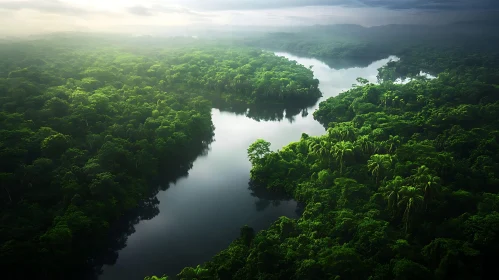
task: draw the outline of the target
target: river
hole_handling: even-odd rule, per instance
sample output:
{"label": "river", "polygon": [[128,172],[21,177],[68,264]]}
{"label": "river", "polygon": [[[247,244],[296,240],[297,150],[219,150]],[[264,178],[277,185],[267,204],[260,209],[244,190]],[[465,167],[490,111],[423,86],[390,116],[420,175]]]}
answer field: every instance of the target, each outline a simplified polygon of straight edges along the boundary
{"label": "river", "polygon": [[295,201],[270,201],[264,198],[256,198],[248,188],[249,176],[251,166],[246,153],[248,146],[258,138],[262,138],[272,143],[271,149],[275,150],[300,139],[302,132],[314,136],[323,134],[325,130],[313,117],[313,112],[317,109],[319,102],[336,95],[350,88],[358,76],[376,82],[377,69],[396,57],[391,57],[374,62],[366,67],[334,69],[319,60],[294,56],[287,53],[275,53],[308,67],[313,66],[314,75],[320,82],[320,86],[323,96],[315,106],[308,108],[309,115],[305,116],[301,114],[278,121],[257,121],[244,115],[212,109],[212,117],[215,128],[215,139],[206,155],[200,156],[194,163],[187,177],[180,179],[165,191],[161,191],[157,196],[159,203],[159,214],[149,220],[140,221],[135,227],[135,232],[128,237],[127,246],[120,251],[116,263],[111,266],[104,266],[100,280],[116,280],[141,279],[148,275],[168,275],[173,276],[186,266],[193,266],[203,263],[238,237],[240,227],[246,224],[257,230],[265,229],[280,216],[298,217],[299,210]]}

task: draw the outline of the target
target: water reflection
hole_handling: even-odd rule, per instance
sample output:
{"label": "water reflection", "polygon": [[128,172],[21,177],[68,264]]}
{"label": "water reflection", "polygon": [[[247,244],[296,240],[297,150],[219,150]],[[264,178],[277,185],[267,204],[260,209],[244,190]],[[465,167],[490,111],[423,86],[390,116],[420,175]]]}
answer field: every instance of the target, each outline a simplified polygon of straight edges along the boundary
{"label": "water reflection", "polygon": [[250,195],[258,199],[255,202],[255,207],[257,211],[261,211],[265,210],[268,206],[272,205],[275,206],[279,206],[282,201],[288,201],[293,200],[291,196],[283,192],[279,191],[272,191],[268,189],[264,186],[258,185],[251,181],[250,180],[248,189],[251,191]]}
{"label": "water reflection", "polygon": [[[229,112],[238,115],[242,115],[257,121],[269,121],[280,122],[285,119],[290,123],[296,122],[296,116],[307,117],[310,109],[314,110],[320,101],[325,99],[323,98],[316,100],[305,103],[291,104],[258,104],[248,105],[244,103],[233,103],[229,104],[222,99],[212,100],[213,106],[223,112]],[[276,52],[277,55],[284,56],[314,70],[316,76],[321,82],[320,88],[322,92],[326,87],[328,92],[332,88],[328,86],[327,81],[334,77],[325,77],[321,76],[324,72],[333,74],[336,73],[344,73],[349,76],[350,72],[355,73],[355,69],[361,69],[370,74],[367,76],[360,74],[356,77],[352,76],[347,78],[353,78],[362,77],[366,78],[372,82],[376,82],[373,78],[373,70],[375,70],[374,78],[377,73],[377,68],[373,69],[372,65],[381,66],[389,61],[399,61],[397,57],[391,56],[387,59],[383,59],[375,62],[370,58],[364,58],[360,57],[355,59],[326,59],[320,61],[314,58],[309,58],[299,57],[280,52]],[[326,92],[325,97],[332,96]]]}
{"label": "water reflection", "polygon": [[97,280],[103,272],[103,267],[106,265],[113,265],[117,262],[119,254],[118,252],[126,247],[128,238],[131,235],[136,232],[135,226],[140,222],[144,220],[150,220],[159,214],[159,201],[155,195],[141,202],[137,208],[127,213],[118,221],[112,226],[108,236],[103,243],[107,245],[102,248],[95,258],[90,260],[86,269],[81,271],[74,271],[74,275],[72,275],[71,279],[76,279]]}
{"label": "water reflection", "polygon": [[319,99],[312,102],[296,104],[254,104],[250,105],[244,104],[230,104],[230,105],[220,101],[213,101],[214,107],[223,112],[228,112],[244,116],[257,121],[270,121],[279,122],[285,119],[290,123],[294,122],[297,115],[308,116],[308,108],[316,105]]}
{"label": "water reflection", "polygon": [[339,70],[343,69],[356,68],[365,68],[372,64],[373,61],[384,59],[382,58],[387,56],[379,56],[375,58],[373,57],[355,57],[347,59],[331,58],[320,59],[324,62],[324,63],[332,69]]}
{"label": "water reflection", "polygon": [[170,185],[175,183],[183,178],[187,178],[195,160],[201,156],[206,155],[213,140],[215,135],[211,134],[193,144],[183,158],[176,158],[176,162],[163,167],[164,172],[157,177],[151,179],[150,186],[157,186],[151,189],[147,199],[145,199],[139,203],[138,207],[126,213],[117,221],[111,227],[108,236],[100,242],[100,248],[96,248],[96,252],[93,258],[89,259],[86,265],[73,269],[71,279],[98,280],[104,271],[103,267],[108,266],[112,266],[116,264],[119,256],[119,251],[127,247],[127,242],[129,237],[136,232],[136,225],[141,222],[151,220],[157,216],[160,212],[159,205],[160,201],[157,197],[158,193],[168,189]]}
{"label": "water reflection", "polygon": [[[294,201],[292,197],[284,192],[280,191],[273,191],[266,188],[265,186],[255,184],[250,180],[248,189],[251,191],[250,195],[256,198],[255,203],[254,201],[256,211],[263,211],[270,206],[278,206],[284,202]],[[305,207],[305,203],[297,202],[294,212],[298,217],[302,215]]]}

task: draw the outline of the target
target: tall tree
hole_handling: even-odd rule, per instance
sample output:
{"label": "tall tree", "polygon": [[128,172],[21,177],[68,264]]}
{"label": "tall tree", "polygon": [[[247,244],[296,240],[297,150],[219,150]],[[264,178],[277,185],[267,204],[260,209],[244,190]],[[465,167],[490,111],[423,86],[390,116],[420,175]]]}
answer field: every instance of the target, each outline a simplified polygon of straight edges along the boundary
{"label": "tall tree", "polygon": [[403,215],[404,227],[407,232],[411,223],[413,218],[420,209],[424,200],[421,190],[415,187],[409,186],[402,186],[398,193],[398,205],[401,210],[403,210]]}
{"label": "tall tree", "polygon": [[379,183],[379,179],[380,175],[385,175],[386,171],[390,169],[392,162],[392,156],[387,154],[379,155],[381,154],[376,154],[371,156],[367,163],[367,166],[372,175],[376,177],[376,184],[378,187]]}
{"label": "tall tree", "polygon": [[345,157],[347,157],[353,155],[354,151],[354,146],[352,142],[346,141],[342,141],[335,143],[332,149],[333,156],[336,158],[340,165],[340,175],[344,174],[343,173],[343,168],[346,162]]}

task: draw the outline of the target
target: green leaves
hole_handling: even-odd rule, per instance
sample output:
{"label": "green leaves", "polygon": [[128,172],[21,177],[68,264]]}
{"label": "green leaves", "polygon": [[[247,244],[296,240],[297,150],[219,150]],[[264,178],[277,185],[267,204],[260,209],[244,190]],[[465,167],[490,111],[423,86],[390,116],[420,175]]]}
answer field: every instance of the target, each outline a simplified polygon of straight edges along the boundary
{"label": "green leaves", "polygon": [[41,149],[42,151],[47,157],[56,159],[60,157],[70,146],[70,138],[67,136],[60,133],[56,133],[56,134],[48,136],[48,137],[44,139],[41,143]]}
{"label": "green leaves", "polygon": [[145,280],[169,280],[169,277],[167,276],[159,277],[155,276],[151,276],[151,277],[148,276],[143,279]]}
{"label": "green leaves", "polygon": [[40,236],[40,241],[44,249],[48,251],[49,255],[48,257],[55,257],[59,260],[64,257],[67,257],[70,252],[72,240],[72,233],[68,226],[65,222],[58,222],[55,226],[51,228],[44,234]]}
{"label": "green leaves", "polygon": [[403,218],[405,230],[408,231],[414,215],[421,211],[423,200],[424,202],[423,192],[422,190],[411,186],[402,186],[399,191],[397,201],[398,199],[398,205],[399,209],[403,209]]}
{"label": "green leaves", "polygon": [[406,259],[397,260],[394,264],[393,271],[394,279],[399,280],[406,280],[427,279],[432,279],[431,274],[429,270],[421,264]]}
{"label": "green leaves", "polygon": [[367,167],[371,173],[372,175],[376,177],[376,185],[378,185],[380,176],[382,176],[386,173],[391,169],[392,165],[393,156],[386,154],[383,155],[377,154],[371,156],[367,163]]}
{"label": "green leaves", "polygon": [[387,181],[386,185],[382,187],[379,189],[383,195],[388,204],[388,208],[392,211],[393,215],[397,210],[397,208],[399,197],[398,192],[399,192],[404,183],[404,179],[400,176],[396,176],[395,178],[389,181]]}
{"label": "green leaves", "polygon": [[212,279],[212,277],[208,269],[203,268],[198,265],[198,266],[194,268],[190,267],[185,268],[176,276],[181,280],[203,280]]}
{"label": "green leaves", "polygon": [[332,148],[332,156],[336,159],[340,166],[340,175],[343,174],[343,168],[346,162],[349,157],[353,156],[354,152],[354,146],[352,142],[348,141],[341,141],[336,143],[335,143],[333,147]]}

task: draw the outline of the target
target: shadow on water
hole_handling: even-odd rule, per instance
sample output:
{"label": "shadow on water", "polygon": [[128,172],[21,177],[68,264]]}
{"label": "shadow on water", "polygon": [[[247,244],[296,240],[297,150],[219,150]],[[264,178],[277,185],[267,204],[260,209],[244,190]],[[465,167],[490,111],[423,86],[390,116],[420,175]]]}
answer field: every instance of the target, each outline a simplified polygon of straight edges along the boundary
{"label": "shadow on water", "polygon": [[308,108],[315,106],[319,99],[315,100],[297,103],[267,104],[260,103],[249,105],[245,103],[232,103],[230,104],[224,101],[218,100],[214,100],[213,103],[214,108],[218,109],[223,112],[230,112],[239,115],[243,115],[258,122],[263,121],[275,121],[279,122],[287,119],[291,123],[295,122],[295,117],[300,114],[304,116],[308,115]]}
{"label": "shadow on water", "polygon": [[86,264],[77,268],[73,268],[69,279],[84,280],[97,280],[103,272],[103,265],[115,265],[119,256],[118,252],[127,246],[127,241],[129,236],[135,233],[135,227],[139,222],[152,219],[160,213],[159,206],[160,202],[157,197],[158,191],[163,191],[168,189],[171,183],[175,183],[180,179],[188,177],[189,171],[193,166],[194,161],[200,156],[206,155],[209,150],[210,145],[214,139],[214,133],[199,141],[188,149],[190,151],[182,158],[177,158],[177,161],[166,164],[160,169],[165,171],[159,176],[151,180],[151,189],[147,199],[142,200],[139,204],[137,208],[131,210],[124,214],[121,218],[111,225],[108,235],[99,243],[99,247],[94,249],[95,254],[87,260]]}
{"label": "shadow on water", "polygon": [[109,234],[105,240],[106,247],[100,248],[100,249],[95,258],[89,260],[87,267],[84,271],[74,271],[71,279],[97,280],[103,272],[102,267],[105,265],[115,265],[119,255],[118,252],[126,247],[128,236],[132,235],[135,231],[135,225],[144,220],[150,220],[159,214],[159,208],[158,210],[159,201],[154,195],[146,200],[142,201],[138,207],[124,215],[124,216],[111,227]]}
{"label": "shadow on water", "polygon": [[[250,195],[258,199],[255,202],[255,207],[257,211],[263,211],[271,205],[274,206],[279,206],[282,202],[289,201],[293,201],[292,196],[282,191],[277,191],[270,190],[261,185],[256,184],[250,180],[248,189],[251,191]],[[296,208],[295,212],[298,216],[302,216],[305,204],[298,202]]]}

